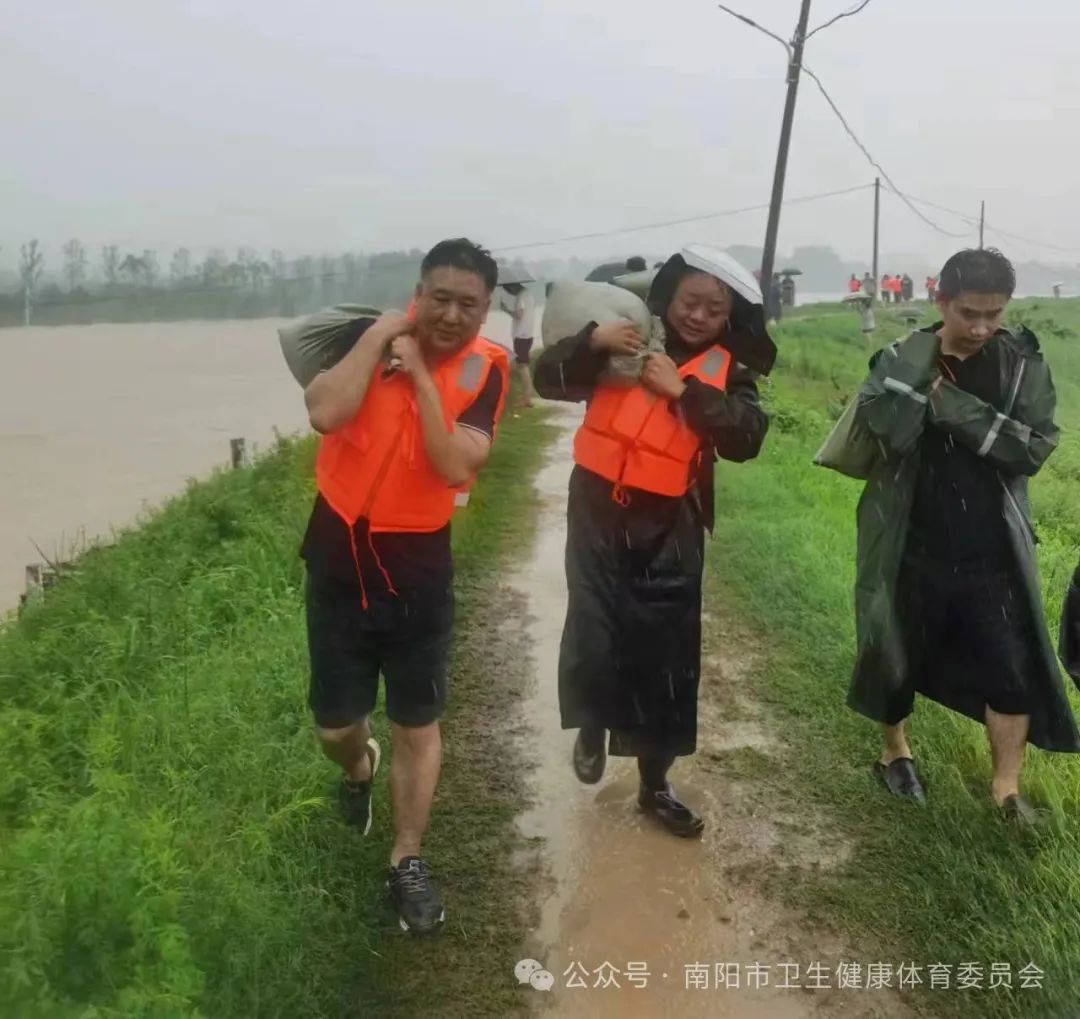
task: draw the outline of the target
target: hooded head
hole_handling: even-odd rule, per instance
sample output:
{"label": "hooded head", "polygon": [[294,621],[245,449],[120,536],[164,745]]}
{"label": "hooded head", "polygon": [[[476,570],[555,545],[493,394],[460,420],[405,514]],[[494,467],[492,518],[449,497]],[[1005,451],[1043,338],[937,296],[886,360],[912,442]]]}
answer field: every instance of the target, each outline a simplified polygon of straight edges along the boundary
{"label": "hooded head", "polygon": [[718,344],[726,348],[739,361],[758,373],[768,374],[775,362],[776,348],[766,329],[760,291],[752,275],[728,255],[711,246],[691,244],[667,260],[654,278],[647,300],[650,311],[661,319],[670,337],[675,337],[692,349]]}

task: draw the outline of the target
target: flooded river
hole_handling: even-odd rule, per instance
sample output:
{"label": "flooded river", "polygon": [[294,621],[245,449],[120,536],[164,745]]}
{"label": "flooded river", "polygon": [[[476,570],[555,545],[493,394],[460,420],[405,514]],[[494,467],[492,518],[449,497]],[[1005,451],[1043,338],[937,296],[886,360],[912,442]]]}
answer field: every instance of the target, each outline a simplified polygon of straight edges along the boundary
{"label": "flooded river", "polygon": [[[41,560],[35,544],[52,560],[134,522],[141,511],[182,490],[188,478],[203,477],[229,460],[229,439],[240,436],[262,448],[273,441],[275,428],[286,434],[308,429],[301,391],[283,363],[276,331],[282,320],[121,324],[0,329],[0,613],[14,607],[25,586],[25,566]],[[508,344],[508,316],[494,312],[484,334]]]}
{"label": "flooded river", "polygon": [[133,522],[143,508],[181,490],[189,477],[201,477],[229,460],[229,438],[242,437],[261,446],[273,441],[273,429],[290,432],[308,427],[300,390],[286,369],[277,344],[276,320],[164,323],[3,329],[0,338],[0,611],[14,607],[23,588],[26,564],[41,560],[35,544],[51,559]]}

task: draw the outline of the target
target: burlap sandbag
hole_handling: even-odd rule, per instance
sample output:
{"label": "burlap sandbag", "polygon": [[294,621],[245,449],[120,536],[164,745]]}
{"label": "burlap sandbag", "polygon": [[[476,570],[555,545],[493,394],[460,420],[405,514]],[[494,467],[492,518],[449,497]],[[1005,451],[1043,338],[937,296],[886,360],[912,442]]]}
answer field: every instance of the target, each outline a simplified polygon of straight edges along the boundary
{"label": "burlap sandbag", "polygon": [[611,282],[616,286],[634,293],[644,301],[648,299],[648,296],[659,270],[655,267],[618,276]]}
{"label": "burlap sandbag", "polygon": [[317,311],[278,329],[280,345],[289,369],[301,386],[306,387],[320,372],[333,366],[345,356],[355,343],[357,322],[366,319],[377,319],[381,312],[373,307],[355,304],[340,304]]}
{"label": "burlap sandbag", "polygon": [[563,339],[577,334],[591,322],[599,324],[620,320],[632,323],[645,341],[642,351],[634,356],[612,355],[601,377],[608,381],[632,384],[639,380],[647,353],[664,353],[664,329],[659,319],[650,314],[643,300],[630,291],[610,284],[586,282],[582,283],[556,284],[547,298],[541,323],[541,336],[544,347],[551,346]]}

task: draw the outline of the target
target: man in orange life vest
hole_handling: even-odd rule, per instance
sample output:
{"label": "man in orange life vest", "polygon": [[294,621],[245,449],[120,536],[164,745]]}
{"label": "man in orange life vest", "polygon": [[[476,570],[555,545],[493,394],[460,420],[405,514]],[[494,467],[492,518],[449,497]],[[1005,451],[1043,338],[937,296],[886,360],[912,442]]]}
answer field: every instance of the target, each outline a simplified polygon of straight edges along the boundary
{"label": "man in orange life vest", "polygon": [[318,493],[301,552],[308,566],[307,619],[311,668],[310,701],[324,752],[343,769],[339,798],[346,818],[365,834],[370,830],[372,782],[380,762],[380,748],[370,733],[369,716],[376,703],[380,671],[385,678],[392,751],[390,786],[395,831],[387,883],[403,929],[421,932],[436,930],[445,918],[441,898],[420,852],[441,765],[440,717],[444,707],[453,612],[450,522],[457,496],[486,463],[508,387],[507,352],[479,336],[497,280],[497,265],[489,253],[466,239],[442,241],[425,256],[410,313],[389,312],[362,324],[356,344],[338,364],[316,377],[304,392],[311,425],[323,435],[316,466]]}

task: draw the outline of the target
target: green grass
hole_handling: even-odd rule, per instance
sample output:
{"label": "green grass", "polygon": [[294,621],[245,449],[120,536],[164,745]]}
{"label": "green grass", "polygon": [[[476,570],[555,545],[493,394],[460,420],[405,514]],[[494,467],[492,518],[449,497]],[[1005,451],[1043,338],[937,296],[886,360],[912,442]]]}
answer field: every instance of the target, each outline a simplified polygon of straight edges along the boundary
{"label": "green grass", "polygon": [[[448,892],[448,927],[441,938],[418,942],[400,935],[383,899],[390,824],[384,772],[377,784],[376,828],[366,842],[336,820],[331,797],[335,772],[316,747],[306,703],[307,666],[298,547],[312,495],[312,441],[284,441],[250,470],[221,474],[190,489],[112,547],[86,554],[72,575],[0,637],[0,1014],[23,1017],[238,1017],[507,1015],[520,999],[508,978],[525,928],[526,876],[513,866],[513,818],[522,806],[521,767],[505,723],[521,687],[524,657],[503,623],[518,614],[499,589],[500,566],[533,525],[529,479],[552,432],[538,411],[505,419],[491,462],[454,527],[459,597],[459,626],[445,734],[445,768],[425,849]],[[376,733],[387,736],[381,708],[373,720]]]}
{"label": "green grass", "polygon": [[[811,465],[812,455],[865,374],[869,350],[860,336],[856,314],[809,308],[778,328],[779,362],[764,395],[774,420],[762,456],[750,465],[724,465],[719,471],[717,540],[711,544],[709,580],[714,596],[758,637],[765,661],[754,692],[771,706],[792,743],[783,784],[831,814],[855,844],[852,860],[833,871],[782,884],[812,918],[847,929],[853,944],[875,947],[863,960],[902,959],[924,963],[1009,962],[1015,972],[1031,961],[1047,972],[1043,991],[930,992],[924,1001],[936,1012],[966,1016],[1076,1016],[1080,948],[1080,757],[1031,752],[1024,776],[1031,798],[1054,808],[1053,830],[1040,840],[1025,839],[1005,829],[988,804],[990,765],[983,728],[927,702],[918,705],[911,727],[913,749],[931,788],[931,807],[923,812],[889,801],[875,785],[869,767],[879,750],[876,728],[843,705],[854,655],[853,589],[857,482]],[[1047,615],[1055,635],[1061,602],[1080,547],[1080,301],[1023,301],[1011,309],[1012,320],[1028,322],[1041,339],[1057,385],[1063,443],[1031,486]],[[907,332],[901,320],[881,312],[877,346]]]}

